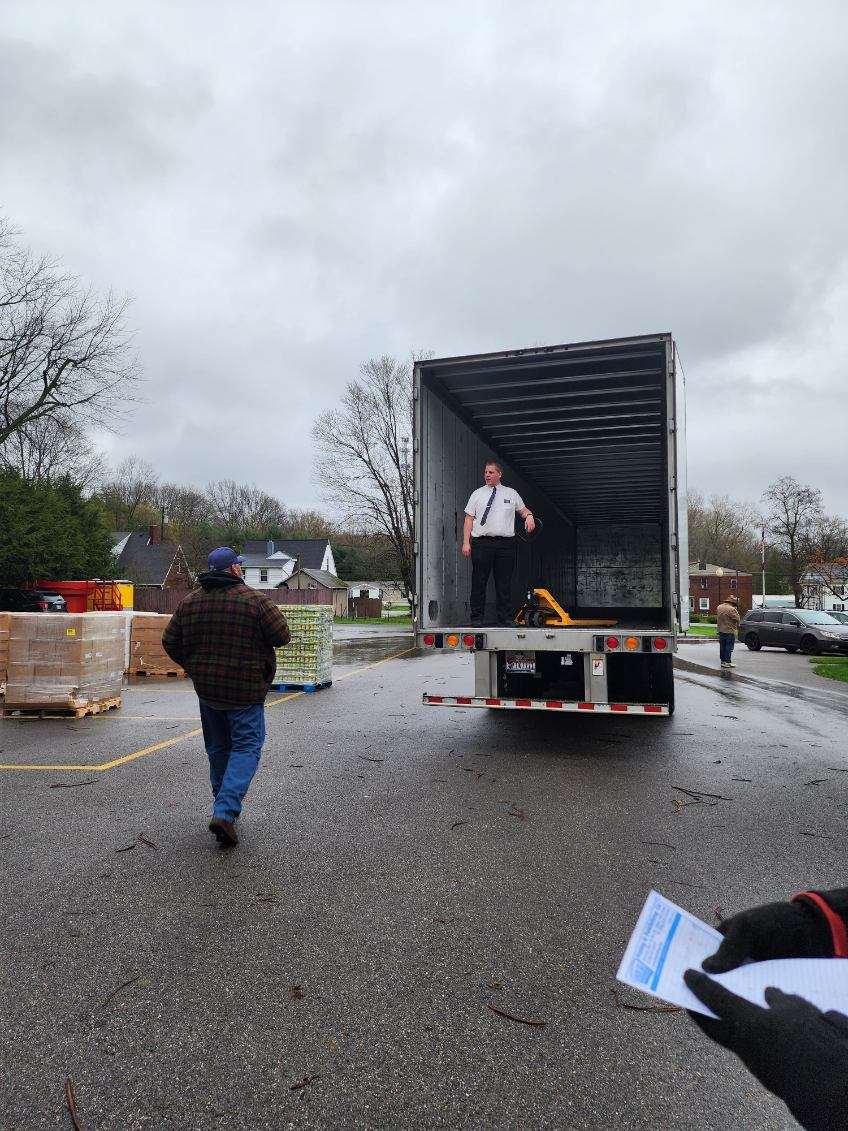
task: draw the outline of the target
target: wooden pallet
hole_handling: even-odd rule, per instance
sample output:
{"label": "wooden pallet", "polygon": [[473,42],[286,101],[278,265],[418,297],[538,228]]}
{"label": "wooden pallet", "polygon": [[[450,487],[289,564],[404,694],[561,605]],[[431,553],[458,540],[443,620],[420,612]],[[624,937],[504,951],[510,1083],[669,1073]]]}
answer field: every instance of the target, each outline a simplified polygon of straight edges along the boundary
{"label": "wooden pallet", "polygon": [[130,670],[129,675],[134,677],[149,678],[159,678],[182,679],[187,678],[185,670],[175,670],[141,669],[139,670]]}
{"label": "wooden pallet", "polygon": [[332,680],[318,683],[312,682],[276,682],[271,684],[271,689],[275,691],[303,691],[308,693],[312,693],[318,690],[332,686]]}
{"label": "wooden pallet", "polygon": [[122,708],[122,697],[116,697],[75,706],[71,705],[66,706],[31,704],[4,707],[0,712],[0,718],[80,718],[91,715],[96,715],[110,710]]}

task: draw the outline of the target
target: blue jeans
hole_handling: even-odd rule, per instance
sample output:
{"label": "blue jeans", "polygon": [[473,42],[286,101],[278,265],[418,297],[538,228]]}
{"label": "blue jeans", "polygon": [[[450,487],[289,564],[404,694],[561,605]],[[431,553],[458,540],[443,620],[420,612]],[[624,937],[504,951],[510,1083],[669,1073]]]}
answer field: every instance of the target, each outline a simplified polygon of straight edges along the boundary
{"label": "blue jeans", "polygon": [[244,797],[257,770],[266,734],[263,703],[232,710],[218,710],[200,700],[200,711],[204,742],[210,765],[210,777],[214,801],[213,816],[232,821],[239,817]]}
{"label": "blue jeans", "polygon": [[735,634],[731,633],[718,633],[719,639],[720,662],[730,662],[736,639]]}

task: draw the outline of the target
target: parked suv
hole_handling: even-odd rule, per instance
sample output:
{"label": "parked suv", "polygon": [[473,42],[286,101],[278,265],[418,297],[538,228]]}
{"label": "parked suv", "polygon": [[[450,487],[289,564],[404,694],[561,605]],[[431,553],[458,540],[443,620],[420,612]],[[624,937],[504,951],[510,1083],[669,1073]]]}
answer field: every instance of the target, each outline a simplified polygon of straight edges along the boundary
{"label": "parked suv", "polygon": [[66,601],[61,595],[47,593],[37,590],[29,590],[13,587],[0,587],[0,611],[23,612],[30,612],[47,611],[62,612],[66,611]]}
{"label": "parked suv", "polygon": [[764,646],[782,647],[792,653],[799,651],[808,654],[836,652],[848,654],[848,624],[842,624],[829,613],[810,610],[792,608],[767,610],[753,609],[744,615],[739,627],[739,638],[750,650],[757,651]]}

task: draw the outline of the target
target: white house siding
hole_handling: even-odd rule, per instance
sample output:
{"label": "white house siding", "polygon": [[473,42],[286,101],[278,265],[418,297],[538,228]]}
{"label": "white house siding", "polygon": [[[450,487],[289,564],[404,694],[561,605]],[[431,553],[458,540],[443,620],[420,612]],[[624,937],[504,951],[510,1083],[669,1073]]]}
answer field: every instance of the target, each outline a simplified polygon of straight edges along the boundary
{"label": "white house siding", "polygon": [[269,564],[267,568],[267,580],[261,580],[260,567],[244,567],[243,571],[245,583],[250,587],[259,589],[274,588],[289,578],[292,572],[293,562],[290,558],[282,566],[273,566]]}

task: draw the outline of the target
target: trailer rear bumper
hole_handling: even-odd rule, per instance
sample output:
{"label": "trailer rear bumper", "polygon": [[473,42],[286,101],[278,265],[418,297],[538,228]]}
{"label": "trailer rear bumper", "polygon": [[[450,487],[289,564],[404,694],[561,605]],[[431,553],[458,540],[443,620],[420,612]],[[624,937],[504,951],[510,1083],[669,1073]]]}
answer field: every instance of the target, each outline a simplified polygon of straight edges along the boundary
{"label": "trailer rear bumper", "polygon": [[434,706],[491,708],[498,709],[553,710],[562,712],[599,714],[604,713],[661,716],[670,716],[670,708],[668,704],[647,704],[584,702],[575,702],[552,699],[544,699],[434,695],[423,692],[423,704]]}

